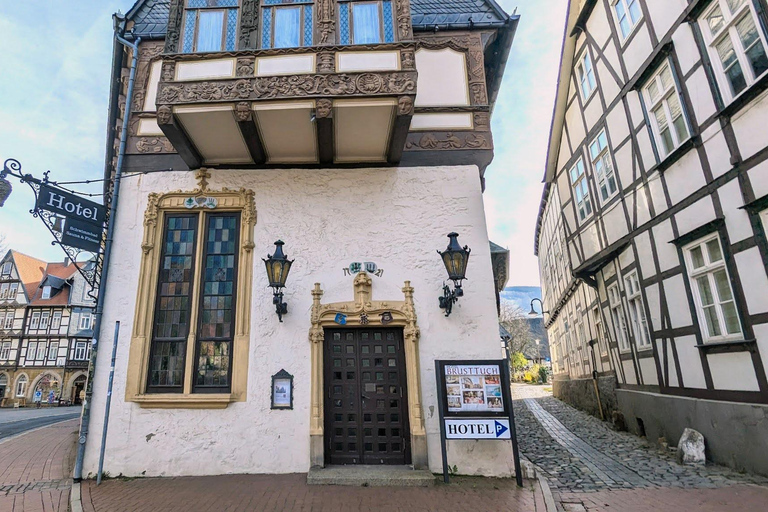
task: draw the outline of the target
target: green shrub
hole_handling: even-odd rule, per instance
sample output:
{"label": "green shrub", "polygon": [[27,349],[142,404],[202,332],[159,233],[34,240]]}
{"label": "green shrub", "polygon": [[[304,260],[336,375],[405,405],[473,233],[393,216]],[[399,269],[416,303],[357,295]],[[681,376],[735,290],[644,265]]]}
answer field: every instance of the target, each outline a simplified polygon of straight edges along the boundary
{"label": "green shrub", "polygon": [[548,373],[547,368],[543,366],[540,366],[538,372],[539,376],[539,380],[542,384],[546,384],[547,383]]}

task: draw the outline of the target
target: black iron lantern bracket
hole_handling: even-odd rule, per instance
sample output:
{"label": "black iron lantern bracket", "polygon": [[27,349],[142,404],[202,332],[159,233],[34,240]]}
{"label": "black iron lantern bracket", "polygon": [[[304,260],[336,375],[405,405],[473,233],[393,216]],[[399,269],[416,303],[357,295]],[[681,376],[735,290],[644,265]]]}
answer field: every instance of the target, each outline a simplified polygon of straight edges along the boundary
{"label": "black iron lantern bracket", "polygon": [[[3,168],[0,172],[0,208],[4,205],[5,200],[10,196],[12,189],[10,182],[6,180],[7,176],[15,177],[22,183],[28,184],[32,190],[35,197],[35,207],[28,211],[32,216],[41,220],[54,238],[50,245],[61,247],[72,262],[77,262],[82,254],[94,254],[88,251],[65,245],[61,242],[62,234],[59,228],[61,221],[61,217],[52,212],[37,208],[37,201],[41,186],[50,184],[56,186],[56,182],[49,182],[49,171],[44,172],[42,180],[22,172],[22,164],[14,158],[10,158],[4,161]],[[95,265],[76,265],[77,270],[91,287],[88,295],[95,300],[99,286],[103,256],[101,249],[95,256]]]}
{"label": "black iron lantern bracket", "polygon": [[288,311],[288,305],[284,301],[284,295],[282,289],[284,288],[291,266],[295,260],[288,260],[282,249],[284,243],[281,239],[275,242],[275,254],[268,254],[268,258],[263,260],[265,264],[270,287],[273,289],[273,303],[280,322],[282,322],[282,318]]}
{"label": "black iron lantern bracket", "polygon": [[466,270],[471,250],[468,246],[461,247],[458,242],[458,233],[452,232],[447,235],[450,241],[446,251],[437,251],[440,255],[446,269],[449,278],[454,284],[454,288],[452,291],[447,283],[443,282],[443,295],[439,297],[439,305],[440,309],[444,310],[446,317],[450,316],[453,306],[464,294],[462,286],[462,282],[466,277]]}

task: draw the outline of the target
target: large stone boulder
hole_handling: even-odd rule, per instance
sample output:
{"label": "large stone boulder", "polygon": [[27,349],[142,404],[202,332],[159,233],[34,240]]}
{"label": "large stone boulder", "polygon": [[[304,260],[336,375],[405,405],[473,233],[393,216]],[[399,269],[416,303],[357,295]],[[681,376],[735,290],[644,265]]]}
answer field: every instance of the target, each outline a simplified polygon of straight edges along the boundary
{"label": "large stone boulder", "polygon": [[677,458],[678,463],[685,464],[706,464],[705,447],[705,443],[704,436],[697,431],[686,427],[678,443]]}

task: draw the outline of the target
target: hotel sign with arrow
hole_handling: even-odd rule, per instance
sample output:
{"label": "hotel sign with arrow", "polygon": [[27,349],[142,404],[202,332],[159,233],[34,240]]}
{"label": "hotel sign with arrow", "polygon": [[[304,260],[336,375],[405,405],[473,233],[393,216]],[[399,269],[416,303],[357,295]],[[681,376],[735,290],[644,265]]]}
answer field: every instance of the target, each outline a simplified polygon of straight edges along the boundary
{"label": "hotel sign with arrow", "polygon": [[89,252],[98,253],[102,239],[103,227],[106,216],[106,209],[103,205],[84,199],[48,184],[41,184],[36,205],[37,210],[45,210],[63,219],[63,223],[60,227],[61,237],[61,244],[84,250]]}

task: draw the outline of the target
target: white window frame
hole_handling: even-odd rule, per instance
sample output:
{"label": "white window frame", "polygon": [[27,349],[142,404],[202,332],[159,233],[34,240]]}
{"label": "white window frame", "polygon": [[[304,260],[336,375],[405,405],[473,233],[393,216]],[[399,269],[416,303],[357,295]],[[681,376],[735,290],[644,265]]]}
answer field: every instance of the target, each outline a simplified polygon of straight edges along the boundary
{"label": "white window frame", "polygon": [[5,317],[5,321],[3,326],[4,330],[12,330],[15,318],[15,311],[7,311]]}
{"label": "white window frame", "polygon": [[6,277],[11,275],[12,267],[12,262],[8,261],[4,262],[0,270],[0,276]]}
{"label": "white window frame", "polygon": [[62,316],[62,312],[60,311],[54,311],[51,317],[51,329],[60,329]]}
{"label": "white window frame", "polygon": [[607,356],[608,352],[608,341],[605,335],[605,330],[603,325],[601,308],[599,306],[592,309],[593,321],[595,326],[596,332],[596,337],[599,347],[601,356]]}
{"label": "white window frame", "polygon": [[11,342],[3,342],[0,347],[0,360],[8,360],[10,356],[11,344]]}
{"label": "white window frame", "polygon": [[38,361],[43,361],[46,359],[46,355],[48,350],[48,344],[44,342],[38,342],[37,348],[37,352],[35,356],[35,360]]}
{"label": "white window frame", "polygon": [[44,311],[42,312],[41,313],[40,320],[40,324],[39,328],[42,329],[48,329],[50,318],[50,311]]}
{"label": "white window frame", "polygon": [[[589,149],[590,158],[597,185],[599,199],[602,205],[618,194],[618,182],[615,170],[613,164],[613,157],[608,142],[605,128],[590,142]],[[604,197],[602,192],[604,184],[608,195]],[[602,163],[603,173],[598,170],[598,163]],[[613,191],[611,191],[611,179],[613,183]]]}
{"label": "white window frame", "polygon": [[52,290],[51,286],[47,285],[43,287],[41,298],[45,300],[50,299]]}
{"label": "white window frame", "polygon": [[615,283],[608,287],[608,294],[611,313],[611,317],[620,353],[625,353],[631,351],[628,334],[621,291],[618,283]]}
{"label": "white window frame", "polygon": [[15,393],[16,391],[16,397],[26,397],[26,391],[28,383],[28,379],[26,375],[23,374],[17,379]]}
{"label": "white window frame", "polygon": [[[619,36],[622,43],[626,42],[635,31],[640,22],[643,18],[643,13],[640,7],[640,0],[612,0],[612,9]],[[638,7],[639,13],[639,17],[635,20],[633,20],[631,8],[633,5]],[[625,35],[621,25],[622,19],[626,19],[629,23],[629,28]],[[616,6],[621,5],[624,11],[624,17],[621,18]]]}
{"label": "white window frame", "polygon": [[32,313],[30,323],[30,329],[35,330],[39,328],[40,319],[41,313],[40,311],[36,311]]}
{"label": "white window frame", "polygon": [[10,284],[8,283],[3,283],[0,287],[0,299],[5,299],[9,298]]}
{"label": "white window frame", "polygon": [[19,283],[11,283],[9,289],[7,298],[10,299],[15,300],[18,292]]}
{"label": "white window frame", "polygon": [[[691,128],[684,102],[677,86],[673,68],[669,60],[666,60],[646,83],[642,90],[646,104],[646,109],[652,134],[661,159],[663,159],[673,152],[691,137]],[[667,149],[664,144],[661,127],[655,113],[660,107],[672,140],[672,147]],[[670,106],[670,100],[673,96],[677,99],[680,109],[680,115],[673,118],[672,110]],[[683,120],[685,131],[684,138],[679,133],[675,121],[680,118]],[[666,69],[670,73],[670,84],[665,87],[662,80],[662,75]],[[649,89],[655,85],[659,95],[654,99]]]}
{"label": "white window frame", "polygon": [[5,319],[7,315],[7,313],[3,311],[0,311],[0,329],[4,329]]}
{"label": "white window frame", "polygon": [[[573,193],[573,200],[576,206],[577,219],[579,224],[587,222],[592,216],[594,212],[594,206],[591,200],[591,194],[587,178],[586,167],[585,169],[583,158],[579,157],[576,163],[568,170],[568,176]],[[582,202],[578,200],[580,190],[582,194]],[[576,170],[577,175],[574,178],[574,170]]]}
{"label": "white window frame", "polygon": [[[595,68],[589,52],[589,48],[585,47],[584,51],[580,55],[577,61],[576,70],[576,75],[579,91],[585,104],[593,95],[597,89],[597,85]],[[590,89],[585,92],[585,84]]]}
{"label": "white window frame", "polygon": [[73,356],[74,360],[85,360],[86,358],[88,343],[83,341],[76,342]]}
{"label": "white window frame", "polygon": [[48,349],[48,360],[56,360],[58,357],[59,342],[54,341],[49,344]]}
{"label": "white window frame", "polygon": [[36,352],[38,343],[36,342],[28,342],[27,344],[25,357],[26,361],[34,361],[35,359]]}
{"label": "white window frame", "polygon": [[[764,51],[768,57],[768,40],[756,12],[752,0],[745,0],[735,13],[731,13],[726,0],[714,0],[709,8],[700,16],[699,21],[702,34],[715,71],[716,79],[724,100],[727,105],[751,88],[753,84],[768,72],[768,69],[758,76],[754,76],[753,70],[735,26],[746,16],[750,16],[754,24]],[[716,45],[723,41],[726,37],[730,39],[745,81],[745,87],[739,92],[734,94],[731,88],[731,84],[726,76]],[[719,7],[724,19],[722,28],[713,36],[707,22],[707,18]]]}
{"label": "white window frame", "polygon": [[87,330],[91,329],[92,321],[92,317],[91,313],[87,312],[83,312],[80,316],[79,325],[79,330]]}
{"label": "white window frame", "polygon": [[[715,232],[697,240],[683,247],[686,269],[691,288],[693,293],[697,316],[702,336],[703,342],[717,342],[743,339],[743,333],[741,321],[741,316],[732,285],[730,273],[725,262],[725,255],[722,242],[719,233]],[[721,335],[710,335],[709,326],[697,280],[705,275],[709,283],[710,292],[715,302],[712,306],[706,307],[714,307],[716,317]],[[739,329],[737,333],[728,333],[723,305],[732,301],[738,323]],[[731,300],[722,300],[714,277],[714,273],[724,270],[731,296]],[[721,255],[721,260],[712,263],[706,245],[713,240],[718,242]],[[692,251],[700,246],[705,261],[704,266],[695,269],[693,264]]]}
{"label": "white window frame", "polygon": [[647,349],[652,347],[650,327],[645,312],[639,280],[637,271],[633,271],[624,276],[625,291],[630,314],[630,321],[637,346],[639,350]]}

